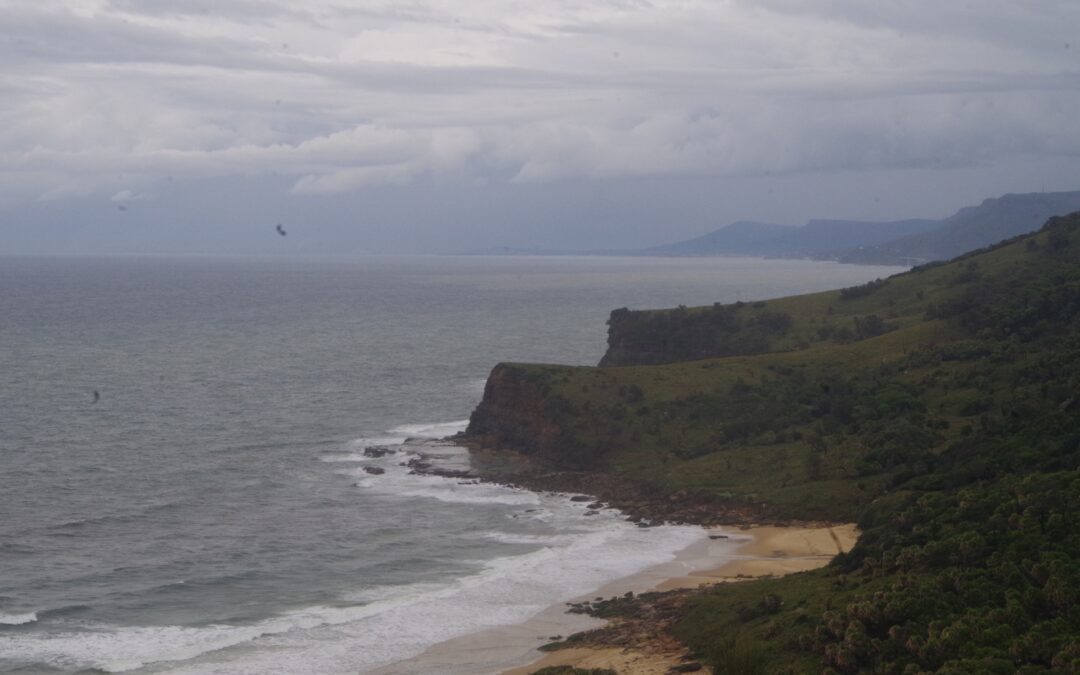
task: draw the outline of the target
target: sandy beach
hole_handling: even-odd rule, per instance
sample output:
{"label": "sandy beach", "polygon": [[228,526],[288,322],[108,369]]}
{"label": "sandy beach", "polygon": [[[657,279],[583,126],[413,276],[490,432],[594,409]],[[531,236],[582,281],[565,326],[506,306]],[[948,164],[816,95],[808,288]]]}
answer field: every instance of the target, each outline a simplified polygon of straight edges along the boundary
{"label": "sandy beach", "polygon": [[[850,550],[859,536],[854,524],[830,526],[810,527],[758,526],[738,529],[714,528],[709,530],[709,539],[684,551],[676,563],[683,566],[687,573],[674,575],[637,589],[638,591],[695,588],[705,585],[738,582],[766,576],[779,576],[822,567],[836,554]],[[604,668],[613,670],[621,675],[662,675],[679,662],[681,652],[652,649],[639,651],[616,648],[575,647],[552,652],[527,665],[504,670],[502,675],[527,675],[541,668],[552,666],[571,666],[579,668]]]}
{"label": "sandy beach", "polygon": [[[693,572],[685,576],[668,579],[657,586],[654,590],[669,590],[695,587],[716,583],[737,581],[767,576],[778,576],[822,567],[836,554],[850,550],[859,536],[854,523],[829,527],[812,528],[763,526],[736,531],[740,534],[749,535],[750,539],[741,544],[728,561],[717,567]],[[712,536],[727,534],[723,527],[713,531]]]}

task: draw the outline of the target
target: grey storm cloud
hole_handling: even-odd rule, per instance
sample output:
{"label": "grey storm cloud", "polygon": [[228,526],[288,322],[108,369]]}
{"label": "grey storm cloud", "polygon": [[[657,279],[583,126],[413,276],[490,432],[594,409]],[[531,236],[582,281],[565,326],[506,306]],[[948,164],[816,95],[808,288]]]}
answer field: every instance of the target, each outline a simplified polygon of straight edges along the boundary
{"label": "grey storm cloud", "polygon": [[483,184],[652,176],[731,176],[845,170],[964,166],[1020,156],[1078,156],[1080,147],[1075,111],[1080,103],[1080,45],[1070,43],[1080,18],[1080,3],[1024,0],[967,2],[819,0],[463,2],[346,2],[74,0],[55,2],[0,0],[0,95],[0,197],[9,201],[92,194],[139,194],[162,177],[285,176],[294,194],[327,195],[428,180]]}

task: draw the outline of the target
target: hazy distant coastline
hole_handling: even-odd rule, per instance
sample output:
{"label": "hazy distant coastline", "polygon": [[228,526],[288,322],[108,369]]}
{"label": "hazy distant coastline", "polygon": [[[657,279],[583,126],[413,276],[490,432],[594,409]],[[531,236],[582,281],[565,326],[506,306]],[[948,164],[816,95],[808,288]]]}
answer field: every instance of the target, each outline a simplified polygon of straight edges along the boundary
{"label": "hazy distant coastline", "polygon": [[979,205],[966,207],[943,219],[911,219],[892,221],[871,221],[812,219],[800,227],[752,221],[739,221],[692,239],[644,248],[575,250],[500,246],[468,251],[462,255],[526,256],[712,257],[716,256],[822,260],[870,265],[912,266],[947,259],[1001,240],[1035,231],[1047,218],[1062,215],[1080,209],[1080,191],[1067,192],[1009,194],[985,200]]}

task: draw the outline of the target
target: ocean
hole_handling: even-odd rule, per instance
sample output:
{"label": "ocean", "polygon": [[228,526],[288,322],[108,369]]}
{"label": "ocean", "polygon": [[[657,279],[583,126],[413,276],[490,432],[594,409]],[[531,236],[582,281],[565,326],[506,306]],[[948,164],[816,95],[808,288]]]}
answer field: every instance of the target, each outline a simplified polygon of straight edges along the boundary
{"label": "ocean", "polygon": [[[561,496],[410,473],[404,463],[417,452],[440,455],[443,462],[468,466],[466,451],[436,441],[463,429],[491,368],[502,360],[595,364],[604,352],[609,310],[734,302],[853,285],[898,271],[888,268],[745,258],[403,257],[345,258],[0,258],[0,672],[298,673],[425,672],[417,658],[438,643],[493,628],[520,624],[539,612],[666,561],[704,536],[699,528],[671,526],[641,529],[611,510],[585,519],[582,504]],[[460,672],[496,672],[507,664],[493,660]],[[369,446],[389,446],[394,451],[379,458],[364,455]]]}

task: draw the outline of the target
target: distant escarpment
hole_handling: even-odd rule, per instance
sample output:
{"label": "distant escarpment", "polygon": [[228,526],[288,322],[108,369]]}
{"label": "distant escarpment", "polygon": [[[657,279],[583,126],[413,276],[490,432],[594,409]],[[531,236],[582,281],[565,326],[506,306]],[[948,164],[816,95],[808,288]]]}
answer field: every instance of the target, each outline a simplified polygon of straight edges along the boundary
{"label": "distant escarpment", "polygon": [[1050,217],[1063,215],[1080,209],[1080,192],[1059,192],[1053,193],[1007,194],[999,198],[985,200],[979,205],[964,208],[934,227],[899,237],[887,242],[859,244],[833,254],[833,258],[845,263],[864,264],[907,264],[946,260],[1001,240],[1035,231]]}
{"label": "distant escarpment", "polygon": [[1080,209],[1080,192],[1008,194],[998,198],[984,200],[980,205],[965,207],[952,216],[938,220],[916,219],[886,222],[831,220],[816,219],[797,227],[740,221],[692,239],[633,252],[641,255],[698,256],[747,255],[786,258],[810,258],[859,264],[908,265],[944,260],[1007,238],[1032,232],[1050,217],[1063,215]]}

